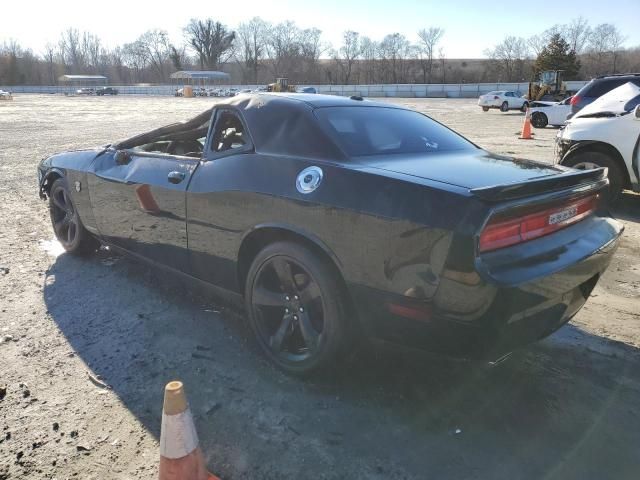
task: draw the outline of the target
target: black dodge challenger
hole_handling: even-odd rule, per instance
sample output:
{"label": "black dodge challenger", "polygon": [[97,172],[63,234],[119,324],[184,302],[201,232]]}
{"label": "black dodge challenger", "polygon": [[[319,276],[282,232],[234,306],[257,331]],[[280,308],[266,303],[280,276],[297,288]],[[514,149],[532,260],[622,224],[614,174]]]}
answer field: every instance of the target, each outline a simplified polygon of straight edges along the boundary
{"label": "black dodge challenger", "polygon": [[264,93],[237,96],[186,122],[170,125],[103,147],[63,153],[44,159],[39,166],[40,197],[48,198],[52,225],[58,239],[69,253],[91,252],[101,242],[211,286],[243,302],[258,343],[273,362],[290,373],[306,374],[331,364],[351,349],[358,338],[372,338],[467,358],[496,359],[518,347],[547,336],[568,321],[582,307],[616,250],[623,226],[608,216],[606,201],[606,169],[582,171],[488,153],[428,116],[396,106],[350,98],[317,95]]}

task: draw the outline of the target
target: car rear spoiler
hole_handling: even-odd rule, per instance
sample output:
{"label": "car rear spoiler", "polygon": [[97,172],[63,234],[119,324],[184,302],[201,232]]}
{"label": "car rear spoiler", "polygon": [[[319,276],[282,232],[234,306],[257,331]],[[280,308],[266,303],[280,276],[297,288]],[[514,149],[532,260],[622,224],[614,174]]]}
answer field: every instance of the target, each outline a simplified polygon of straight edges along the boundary
{"label": "car rear spoiler", "polygon": [[578,190],[583,186],[585,190],[600,189],[608,184],[607,172],[607,168],[596,168],[598,169],[568,171],[568,172],[555,175],[551,175],[522,182],[470,189],[471,193],[481,199],[492,202],[516,199],[534,195],[570,189],[574,190]]}

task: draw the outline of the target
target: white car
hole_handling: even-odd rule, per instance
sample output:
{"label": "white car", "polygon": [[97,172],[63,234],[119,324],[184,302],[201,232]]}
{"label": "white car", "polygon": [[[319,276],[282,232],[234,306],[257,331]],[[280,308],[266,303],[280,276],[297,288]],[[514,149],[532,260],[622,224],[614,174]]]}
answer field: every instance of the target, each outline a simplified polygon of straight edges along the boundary
{"label": "white car", "polygon": [[13,99],[12,94],[11,92],[5,91],[0,89],[0,100],[11,100]]}
{"label": "white car", "polygon": [[570,97],[560,102],[536,101],[532,101],[529,108],[532,127],[538,128],[544,128],[548,125],[555,126],[561,126],[565,124],[567,117],[571,112]]}
{"label": "white car", "polygon": [[500,111],[505,112],[509,110],[516,109],[525,112],[529,104],[527,98],[520,96],[518,92],[510,91],[492,91],[479,97],[478,104],[486,113],[490,109],[500,109]]}
{"label": "white car", "polygon": [[640,190],[640,87],[632,83],[627,83],[604,95],[582,109],[566,122],[566,126],[558,132],[556,161],[562,165],[580,169],[607,167],[610,184],[610,198],[612,202],[619,198],[623,189]]}

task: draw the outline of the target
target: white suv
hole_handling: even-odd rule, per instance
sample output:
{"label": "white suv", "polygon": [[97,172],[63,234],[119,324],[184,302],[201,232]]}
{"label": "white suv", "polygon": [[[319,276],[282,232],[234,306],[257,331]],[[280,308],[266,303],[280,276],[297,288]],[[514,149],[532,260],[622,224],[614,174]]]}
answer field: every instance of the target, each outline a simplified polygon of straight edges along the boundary
{"label": "white suv", "polygon": [[517,109],[525,112],[529,104],[527,99],[521,96],[517,92],[511,91],[492,91],[479,97],[478,104],[482,109],[482,110],[486,112],[490,109],[500,109],[502,112],[506,112],[511,109]]}
{"label": "white suv", "polygon": [[562,165],[580,169],[587,169],[607,167],[610,184],[610,200],[614,201],[619,198],[623,189],[640,190],[640,154],[639,150],[640,134],[640,87],[630,82],[607,93],[582,109],[566,123],[566,127],[559,131],[556,140],[556,161]]}

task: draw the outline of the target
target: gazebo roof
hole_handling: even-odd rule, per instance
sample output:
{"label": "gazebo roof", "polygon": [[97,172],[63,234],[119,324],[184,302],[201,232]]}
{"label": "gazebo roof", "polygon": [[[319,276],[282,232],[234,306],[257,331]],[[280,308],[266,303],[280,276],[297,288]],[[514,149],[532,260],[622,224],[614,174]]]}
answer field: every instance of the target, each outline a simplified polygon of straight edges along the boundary
{"label": "gazebo roof", "polygon": [[108,77],[100,75],[68,75],[64,74],[66,75],[61,75],[57,80],[61,82],[84,81],[106,81]]}
{"label": "gazebo roof", "polygon": [[227,79],[231,76],[227,73],[219,71],[178,71],[170,75],[172,79],[207,79],[212,80],[223,79]]}

